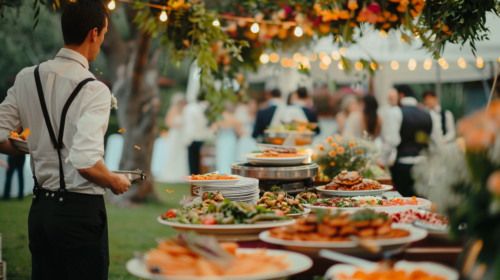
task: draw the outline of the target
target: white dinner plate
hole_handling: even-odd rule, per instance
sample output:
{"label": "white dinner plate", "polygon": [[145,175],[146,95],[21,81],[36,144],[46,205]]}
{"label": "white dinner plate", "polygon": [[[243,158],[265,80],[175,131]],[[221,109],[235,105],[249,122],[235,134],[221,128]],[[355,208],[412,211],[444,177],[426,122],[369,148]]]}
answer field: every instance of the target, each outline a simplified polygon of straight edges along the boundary
{"label": "white dinner plate", "polygon": [[9,138],[10,140],[16,148],[24,152],[29,153],[29,147],[27,141],[22,140],[17,138]]}
{"label": "white dinner plate", "polygon": [[293,220],[268,221],[251,224],[240,224],[218,225],[185,224],[164,220],[158,216],[157,221],[162,224],[167,225],[178,231],[189,231],[191,230],[197,232],[198,234],[213,235],[219,240],[244,241],[255,240],[259,240],[258,234],[266,230],[277,227],[290,225],[296,222]]}
{"label": "white dinner plate", "polygon": [[[421,208],[430,209],[432,203],[428,200],[421,198],[416,199],[423,202],[421,204],[415,205],[391,206],[382,206],[374,207],[370,206],[356,207],[332,207],[316,206],[309,204],[302,204],[306,207],[310,208],[314,212],[319,209],[331,209],[344,211],[349,213],[365,209],[372,209],[378,212],[394,213],[395,212],[405,211],[409,209],[416,209]],[[411,199],[411,197],[402,197],[405,199]]]}
{"label": "white dinner plate", "polygon": [[[328,242],[320,241],[286,240],[274,238],[270,236],[270,231],[268,230],[259,234],[259,239],[265,242],[277,245],[280,245],[291,250],[309,254],[315,255],[322,249],[327,249],[351,255],[366,255],[370,253],[367,250],[359,246],[357,242],[353,241],[342,241],[338,242],[332,241]],[[367,244],[371,244],[381,247],[382,252],[390,250],[394,250],[408,245],[411,243],[424,239],[427,235],[427,231],[410,225],[392,224],[392,228],[407,229],[410,233],[410,235],[406,237],[374,240],[366,241]]]}
{"label": "white dinner plate", "polygon": [[323,193],[330,195],[337,196],[355,196],[376,195],[383,195],[383,193],[392,189],[393,187],[389,185],[382,185],[382,189],[372,190],[359,190],[355,191],[335,190],[329,190],[323,189],[327,186],[320,186],[316,187],[316,190]]}
{"label": "white dinner plate", "polygon": [[227,174],[232,177],[236,177],[236,179],[218,180],[191,180],[191,176],[183,176],[182,179],[187,182],[194,185],[212,186],[215,185],[233,185],[243,179],[244,177],[236,175],[231,175]]}
{"label": "white dinner plate", "polygon": [[[244,276],[237,275],[212,277],[202,276],[163,276],[150,273],[142,259],[134,258],[128,261],[126,265],[127,271],[135,276],[143,279],[160,280],[184,280],[188,279],[193,280],[252,280],[279,279],[284,279],[288,277],[305,271],[311,268],[313,263],[311,259],[305,255],[293,252],[281,250],[266,249],[266,254],[269,255],[278,256],[287,255],[286,260],[290,264],[288,268],[279,272],[271,273],[266,273]],[[239,254],[249,254],[261,249],[247,249],[239,248],[235,251]]]}
{"label": "white dinner plate", "polygon": [[[404,270],[408,274],[414,271],[418,270],[426,272],[431,276],[438,276],[447,280],[458,280],[459,278],[457,271],[447,267],[440,264],[429,262],[418,262],[398,261],[394,266],[394,270]],[[341,274],[351,276],[361,268],[352,265],[342,264],[336,264],[329,268],[325,274],[325,280],[332,280],[345,279],[340,277]],[[364,271],[368,273],[374,271],[377,267],[379,263],[373,263],[373,265],[365,265],[361,267]]]}
{"label": "white dinner plate", "polygon": [[249,163],[259,165],[272,165],[287,166],[298,165],[305,161],[309,156],[310,155],[303,155],[295,157],[282,158],[262,157],[257,157],[257,155],[261,155],[261,153],[247,153],[240,156],[246,158]]}

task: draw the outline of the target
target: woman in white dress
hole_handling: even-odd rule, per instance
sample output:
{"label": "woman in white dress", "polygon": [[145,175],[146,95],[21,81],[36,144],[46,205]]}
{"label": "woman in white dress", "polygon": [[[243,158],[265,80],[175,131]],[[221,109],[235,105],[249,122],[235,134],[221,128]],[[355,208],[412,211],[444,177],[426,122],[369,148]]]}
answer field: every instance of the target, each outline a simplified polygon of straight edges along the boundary
{"label": "woman in white dress", "polygon": [[165,168],[158,180],[159,181],[167,183],[174,183],[183,182],[181,177],[189,174],[187,151],[187,148],[183,141],[183,109],[186,104],[185,94],[181,93],[175,93],[171,98],[171,104],[165,119],[165,123],[168,128],[168,155],[166,161]]}

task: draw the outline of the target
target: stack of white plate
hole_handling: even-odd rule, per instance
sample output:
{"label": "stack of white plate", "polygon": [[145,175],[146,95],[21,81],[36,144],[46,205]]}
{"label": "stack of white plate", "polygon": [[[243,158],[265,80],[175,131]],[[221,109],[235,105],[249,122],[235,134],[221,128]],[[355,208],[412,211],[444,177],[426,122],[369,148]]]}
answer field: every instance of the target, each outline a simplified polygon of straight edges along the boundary
{"label": "stack of white plate", "polygon": [[[257,204],[259,197],[259,180],[253,178],[239,177],[242,179],[237,182],[233,184],[218,184],[214,182],[209,185],[201,185],[197,188],[194,189],[195,193],[201,196],[206,192],[216,192],[220,191],[226,199],[233,201],[238,201],[245,202],[253,204]],[[194,200],[196,202],[201,202],[201,197],[199,197]]]}

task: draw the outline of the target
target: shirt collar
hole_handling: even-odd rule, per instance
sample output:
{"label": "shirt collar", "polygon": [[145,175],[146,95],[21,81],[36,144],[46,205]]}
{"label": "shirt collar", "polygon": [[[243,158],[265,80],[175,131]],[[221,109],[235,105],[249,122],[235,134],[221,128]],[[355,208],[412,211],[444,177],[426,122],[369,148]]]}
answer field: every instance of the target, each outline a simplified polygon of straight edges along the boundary
{"label": "shirt collar", "polygon": [[412,106],[414,107],[418,105],[418,101],[413,97],[404,97],[402,98],[401,98],[400,102],[402,106]]}
{"label": "shirt collar", "polygon": [[300,107],[307,107],[307,105],[308,105],[306,101],[301,100],[297,100],[293,102],[293,105],[296,105]]}
{"label": "shirt collar", "polygon": [[283,101],[279,98],[272,98],[270,99],[269,99],[268,103],[270,106],[274,106],[272,105],[277,106],[283,104]]}
{"label": "shirt collar", "polygon": [[64,48],[62,48],[58,53],[56,56],[56,58],[58,57],[76,61],[77,62],[83,66],[84,68],[88,70],[89,69],[89,65],[88,61],[84,56],[77,52],[70,49]]}

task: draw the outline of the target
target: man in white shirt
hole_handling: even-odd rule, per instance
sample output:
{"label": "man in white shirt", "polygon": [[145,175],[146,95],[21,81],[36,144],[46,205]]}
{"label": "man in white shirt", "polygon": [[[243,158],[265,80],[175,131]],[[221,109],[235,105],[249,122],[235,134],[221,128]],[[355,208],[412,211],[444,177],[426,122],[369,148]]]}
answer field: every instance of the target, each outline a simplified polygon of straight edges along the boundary
{"label": "man in white shirt", "polygon": [[14,86],[9,89],[6,99],[0,105],[0,153],[13,155],[22,153],[8,139],[11,130],[19,126],[29,128],[31,132],[27,139],[35,183],[33,200],[28,219],[29,246],[32,256],[32,279],[70,280],[79,279],[107,279],[109,263],[107,220],[103,196],[108,188],[116,194],[123,194],[130,186],[130,181],[124,176],[111,173],[103,164],[104,136],[108,125],[111,103],[111,94],[105,85],[97,81],[89,71],[89,61],[95,60],[107,29],[108,10],[100,0],[80,0],[67,3],[62,15],[61,22],[65,45],[54,59],[43,63],[38,66],[25,68],[17,75]]}
{"label": "man in white shirt", "polygon": [[448,110],[442,110],[440,104],[439,106],[439,101],[436,94],[433,90],[426,90],[423,94],[423,101],[426,106],[431,110],[437,113],[437,117],[438,117],[441,123],[443,136],[443,143],[449,143],[454,141],[456,136],[456,132],[455,128],[454,117],[452,113]]}
{"label": "man in white shirt", "polygon": [[391,154],[395,148],[397,152],[396,160],[393,166],[390,167],[393,183],[397,190],[405,197],[416,195],[413,189],[414,182],[411,174],[411,170],[414,164],[427,159],[419,153],[424,149],[429,148],[432,152],[441,147],[442,143],[442,138],[441,123],[434,112],[429,113],[417,107],[418,103],[412,90],[407,86],[401,86],[397,88],[401,98],[400,103],[401,107],[396,106],[388,109],[382,133],[383,142],[382,154],[378,162],[380,166],[388,166],[391,160]]}
{"label": "man in white shirt", "polygon": [[205,102],[191,101],[183,108],[183,120],[184,128],[183,132],[184,136],[184,142],[188,149],[188,156],[190,173],[196,175],[201,174],[201,170],[200,166],[201,160],[201,148],[208,135],[208,121],[205,115],[205,111],[208,106]]}

